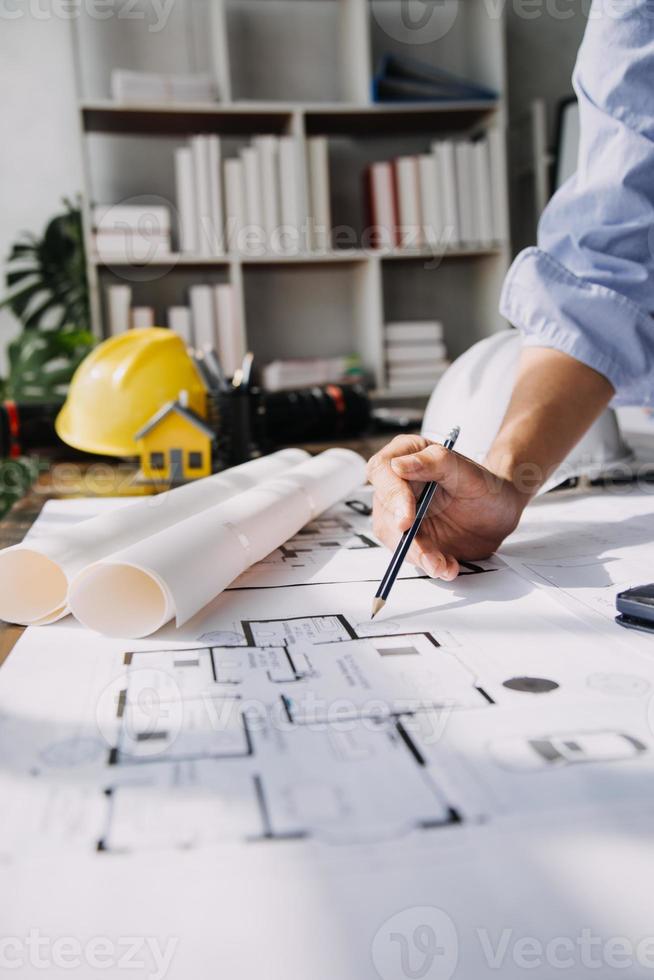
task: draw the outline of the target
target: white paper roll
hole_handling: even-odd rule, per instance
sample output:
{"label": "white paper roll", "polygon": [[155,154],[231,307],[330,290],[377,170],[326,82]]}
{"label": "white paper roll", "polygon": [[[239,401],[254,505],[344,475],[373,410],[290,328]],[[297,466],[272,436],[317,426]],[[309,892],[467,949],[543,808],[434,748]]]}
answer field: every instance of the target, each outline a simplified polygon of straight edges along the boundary
{"label": "white paper roll", "polygon": [[308,454],[301,449],[288,449],[155,496],[148,496],[126,506],[68,528],[65,533],[52,534],[0,551],[0,619],[23,625],[42,625],[68,614],[68,583],[82,568],[134,543],[229,499],[261,482],[284,473],[309,459]]}
{"label": "white paper roll", "polygon": [[70,584],[70,609],[83,624],[108,636],[139,638],[149,635],[174,616],[178,627],[187,621],[218,595],[251,565],[264,558],[296,533],[307,523],[361,484],[366,476],[363,458],[348,450],[334,449],[297,466],[286,473],[152,535],[82,570]]}

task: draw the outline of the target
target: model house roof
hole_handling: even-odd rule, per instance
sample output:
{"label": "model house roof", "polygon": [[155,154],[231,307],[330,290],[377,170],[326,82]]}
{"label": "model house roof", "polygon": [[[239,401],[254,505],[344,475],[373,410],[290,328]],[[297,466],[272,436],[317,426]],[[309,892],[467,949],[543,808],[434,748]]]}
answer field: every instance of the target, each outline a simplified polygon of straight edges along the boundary
{"label": "model house roof", "polygon": [[213,430],[194,412],[181,404],[177,401],[170,401],[154,414],[149,421],[136,432],[134,438],[139,439],[146,435],[155,428],[165,418],[172,413],[176,413],[184,418],[211,439],[215,437]]}

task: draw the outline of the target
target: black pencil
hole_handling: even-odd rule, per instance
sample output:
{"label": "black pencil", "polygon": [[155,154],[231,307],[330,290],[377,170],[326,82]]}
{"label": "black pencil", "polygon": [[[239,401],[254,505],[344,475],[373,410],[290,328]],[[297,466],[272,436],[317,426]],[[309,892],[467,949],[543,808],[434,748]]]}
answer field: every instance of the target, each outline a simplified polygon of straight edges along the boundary
{"label": "black pencil", "polygon": [[[423,520],[428,510],[438,485],[437,482],[429,482],[424,487],[417,502],[415,518],[410,528],[403,534],[375,596],[372,606],[371,619],[383,608],[410,547],[417,534]],[[454,427],[443,444],[446,449],[451,450],[454,446],[459,435],[459,427]]]}

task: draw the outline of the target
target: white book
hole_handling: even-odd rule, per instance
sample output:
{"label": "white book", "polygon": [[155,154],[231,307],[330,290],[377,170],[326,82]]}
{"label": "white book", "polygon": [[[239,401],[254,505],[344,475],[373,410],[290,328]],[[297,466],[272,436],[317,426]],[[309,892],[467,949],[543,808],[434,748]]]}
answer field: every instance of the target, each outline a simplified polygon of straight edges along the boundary
{"label": "white book", "polygon": [[445,244],[454,247],[460,244],[460,226],[458,205],[454,143],[450,140],[444,140],[433,144],[433,151],[437,159],[443,211],[443,232]]}
{"label": "white book", "polygon": [[217,334],[215,310],[211,285],[192,285],[189,290],[189,295],[192,323],[192,330],[195,347],[201,350],[216,350],[217,344]]}
{"label": "white book", "polygon": [[409,394],[414,393],[428,394],[436,385],[447,366],[439,367],[426,374],[416,375],[411,377],[391,375],[388,376],[388,387],[392,392]]}
{"label": "white book", "polygon": [[318,251],[327,251],[331,249],[331,230],[332,226],[329,163],[329,145],[326,137],[313,137],[307,140],[308,173],[309,185],[309,206],[311,235],[310,240],[312,248]]}
{"label": "white book", "polygon": [[224,160],[225,216],[226,239],[229,252],[245,251],[246,247],[246,209],[244,171],[242,160],[236,158]]}
{"label": "white book", "polygon": [[450,364],[445,359],[437,364],[436,368],[426,369],[422,364],[418,364],[397,366],[389,366],[389,376],[396,379],[409,380],[418,378],[428,380],[432,380],[440,374]]}
{"label": "white book", "polygon": [[93,228],[102,232],[116,233],[137,232],[142,236],[151,235],[169,235],[171,226],[170,215],[170,210],[167,206],[151,205],[96,205],[92,211],[92,220]]}
{"label": "white book", "polygon": [[423,227],[420,197],[420,184],[418,156],[405,156],[398,158],[395,162],[395,176],[396,174],[400,246],[407,248],[419,248],[423,243]]}
{"label": "white book", "polygon": [[190,307],[186,306],[173,306],[168,309],[168,327],[180,336],[185,343],[187,347],[193,346],[192,317],[192,313]]}
{"label": "white book", "polygon": [[395,322],[387,323],[385,327],[385,335],[387,342],[391,344],[395,343],[400,344],[406,343],[442,341],[444,334],[443,324],[438,321],[408,321],[404,322]]}
{"label": "white book", "polygon": [[467,245],[476,244],[478,241],[474,203],[475,196],[474,189],[472,159],[472,144],[468,141],[458,141],[455,147],[456,173],[457,196],[459,209],[460,227],[460,236],[463,243]]}
{"label": "white book", "polygon": [[178,147],[175,151],[175,177],[178,224],[179,250],[183,253],[198,253],[199,249],[194,183],[193,157],[190,147]]}
{"label": "white book", "polygon": [[217,100],[218,93],[213,77],[208,73],[184,74],[177,73],[166,75],[167,86],[171,94],[171,101],[179,103],[205,102],[212,103]]}
{"label": "white book", "polygon": [[389,378],[388,384],[388,388],[392,393],[400,395],[421,395],[428,394],[431,389],[435,386],[436,379],[432,379],[428,382],[419,380],[413,381],[400,381]]}
{"label": "white book", "polygon": [[292,136],[281,136],[279,140],[280,221],[280,246],[283,252],[296,253],[301,250],[300,238],[304,220],[301,201],[303,181],[300,169],[300,160],[297,140]]}
{"label": "white book", "polygon": [[370,185],[372,220],[373,225],[372,232],[376,246],[384,250],[393,249],[397,241],[397,215],[395,193],[395,185],[392,162],[378,162],[372,164],[370,168]]}
{"label": "white book", "polygon": [[415,360],[402,363],[388,363],[388,370],[397,374],[407,374],[405,375],[424,373],[431,371],[434,365],[442,365],[449,362],[447,356],[441,356]]}
{"label": "white book", "polygon": [[131,326],[133,329],[148,328],[155,326],[155,316],[153,307],[141,306],[134,306],[131,310]]}
{"label": "white book", "polygon": [[210,102],[215,101],[217,94],[212,78],[209,74],[166,74],[120,69],[112,69],[110,79],[111,92],[113,100],[124,103]]}
{"label": "white book", "polygon": [[120,103],[161,103],[169,101],[170,95],[166,82],[165,75],[121,69],[112,69],[110,77],[111,98]]}
{"label": "white book", "polygon": [[434,154],[421,154],[418,159],[418,164],[420,191],[421,214],[423,230],[423,243],[432,246],[437,246],[442,242],[443,234],[443,211],[441,201],[441,193],[438,170],[438,163]]}
{"label": "white book", "polygon": [[[399,372],[392,368],[388,370],[387,377],[390,384],[398,383],[403,384],[414,383],[418,383],[422,386],[426,386],[433,387],[438,379],[440,378],[449,365],[447,361],[441,360],[422,365],[416,365],[416,372],[411,373],[406,371]],[[417,370],[418,366],[421,370]]]}
{"label": "white book", "polygon": [[106,292],[108,323],[108,332],[110,336],[116,336],[130,329],[130,312],[132,291],[130,286],[122,284],[108,285]]}
{"label": "white book", "polygon": [[245,353],[243,334],[235,290],[231,284],[220,284],[213,289],[218,339],[218,356],[224,375],[229,378],[233,377],[235,372],[242,364]]}
{"label": "white book", "polygon": [[262,368],[262,377],[263,387],[268,391],[276,391],[334,383],[341,383],[349,376],[351,380],[352,358],[348,357],[332,357],[330,358],[310,358],[278,360],[272,362]]}
{"label": "white book", "polygon": [[492,199],[490,169],[490,158],[487,138],[481,138],[473,144],[473,151],[475,202],[479,240],[482,246],[490,246],[494,239],[493,226]]}
{"label": "white book", "polygon": [[300,251],[309,252],[311,248],[311,235],[309,227],[309,181],[306,155],[303,148],[303,141],[295,138],[295,156],[298,179],[297,190],[297,195],[299,214],[299,233]]}
{"label": "white book", "polygon": [[215,135],[209,135],[206,139],[208,151],[209,181],[209,204],[211,223],[211,234],[212,254],[221,255],[225,253],[224,232],[224,216],[222,188],[222,159],[220,138]]}
{"label": "white book", "polygon": [[100,231],[93,236],[94,247],[98,257],[109,262],[113,261],[127,263],[136,262],[146,264],[171,254],[171,245],[170,238],[166,235],[142,235],[137,231],[124,234]]}
{"label": "white book", "polygon": [[408,345],[388,345],[386,349],[386,356],[389,364],[418,363],[424,359],[425,361],[441,359],[447,357],[447,351],[444,343],[440,342],[432,342],[430,343],[424,343]]}
{"label": "white book", "polygon": [[212,76],[206,72],[196,74],[171,74],[167,76],[167,82],[173,102],[185,103],[198,102],[215,102],[218,96],[218,92]]}
{"label": "white book", "polygon": [[508,194],[505,173],[505,158],[504,135],[499,127],[493,127],[488,131],[492,200],[493,226],[493,239],[499,242],[508,241],[508,221],[509,211]]}
{"label": "white book", "polygon": [[412,386],[420,389],[429,391],[434,388],[437,382],[442,375],[444,369],[439,366],[430,371],[417,374],[397,374],[393,372],[388,374],[388,381],[389,387],[395,388]]}
{"label": "white book", "polygon": [[264,225],[261,178],[258,151],[253,147],[246,147],[241,152],[241,158],[243,165],[245,192],[245,202],[247,233],[246,238],[247,250],[259,254],[265,251],[266,235]]}
{"label": "white book", "polygon": [[278,232],[280,221],[280,209],[279,192],[280,188],[279,171],[279,142],[277,137],[269,135],[255,137],[253,145],[257,151],[261,178],[261,188],[264,225],[267,248],[273,250],[278,247]]}
{"label": "white book", "polygon": [[198,243],[199,255],[209,256],[213,254],[212,242],[213,234],[210,200],[210,179],[208,138],[202,135],[192,137],[190,142],[193,161],[193,170],[196,210],[196,219],[199,236]]}

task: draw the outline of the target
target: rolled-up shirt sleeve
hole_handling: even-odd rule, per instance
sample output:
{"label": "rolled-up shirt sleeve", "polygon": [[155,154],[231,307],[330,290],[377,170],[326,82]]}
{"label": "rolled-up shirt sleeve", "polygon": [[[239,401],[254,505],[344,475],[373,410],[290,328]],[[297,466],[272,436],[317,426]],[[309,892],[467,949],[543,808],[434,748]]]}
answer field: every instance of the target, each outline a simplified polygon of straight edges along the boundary
{"label": "rolled-up shirt sleeve", "polygon": [[654,137],[654,0],[594,0],[573,77],[580,108],[581,136],[577,171],[552,198],[539,223],[538,246],[526,249],[515,260],[504,283],[500,306],[502,314],[524,332],[526,344],[560,349],[606,376],[616,390],[615,404],[645,404],[654,402]]}

